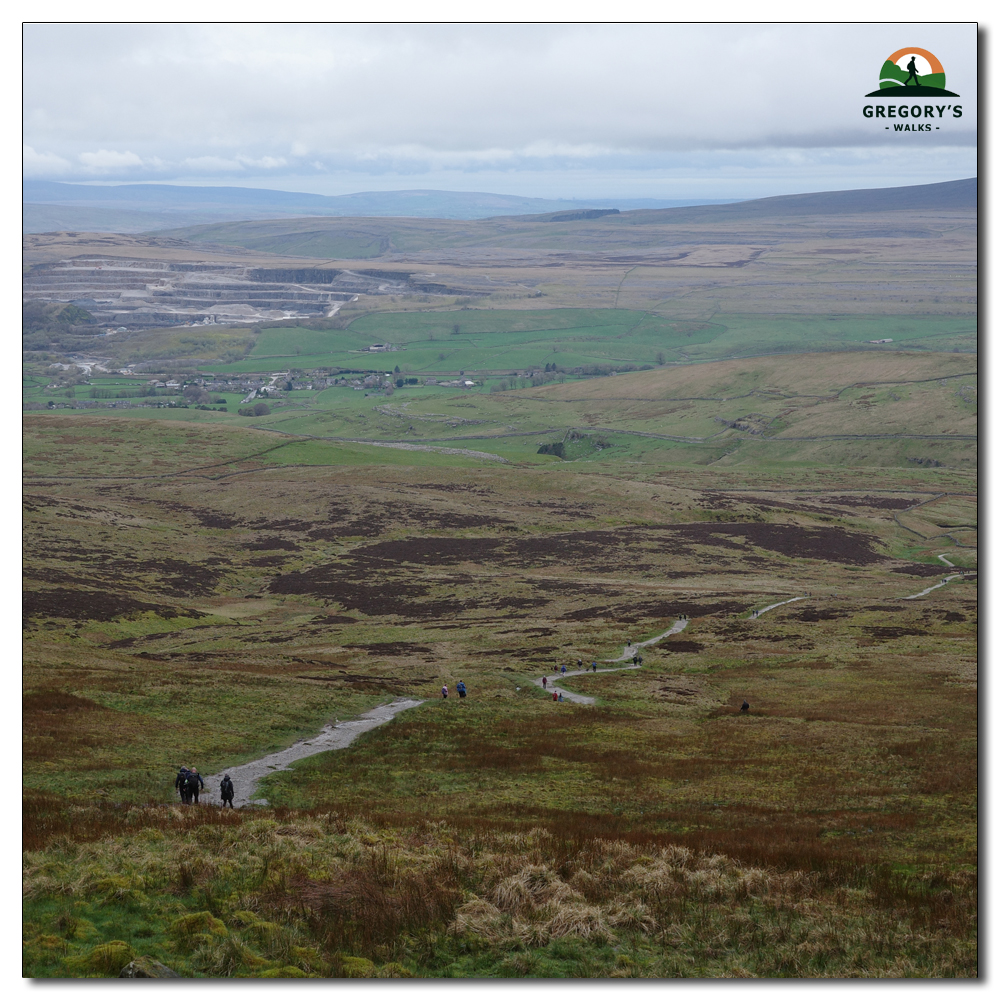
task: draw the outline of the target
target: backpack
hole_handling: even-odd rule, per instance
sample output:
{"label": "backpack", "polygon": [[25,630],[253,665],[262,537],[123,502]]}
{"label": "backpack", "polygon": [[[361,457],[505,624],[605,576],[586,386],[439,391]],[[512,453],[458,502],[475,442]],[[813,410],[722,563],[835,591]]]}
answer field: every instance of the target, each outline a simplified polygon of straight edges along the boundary
{"label": "backpack", "polygon": [[233,794],[233,784],[230,778],[226,777],[221,784],[221,790],[223,798],[230,798]]}

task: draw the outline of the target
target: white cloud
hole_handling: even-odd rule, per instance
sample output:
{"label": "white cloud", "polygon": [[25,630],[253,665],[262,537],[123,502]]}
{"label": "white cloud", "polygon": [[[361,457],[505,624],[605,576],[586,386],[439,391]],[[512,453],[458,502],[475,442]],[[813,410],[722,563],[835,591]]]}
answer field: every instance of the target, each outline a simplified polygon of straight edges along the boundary
{"label": "white cloud", "polygon": [[187,171],[195,173],[215,173],[235,171],[240,171],[244,165],[237,159],[214,156],[202,156],[198,157],[187,157],[180,163]]}
{"label": "white cloud", "polygon": [[99,173],[112,173],[144,165],[142,158],[130,151],[120,152],[113,150],[101,149],[95,152],[81,152],[77,158],[90,172]]}
{"label": "white cloud", "polygon": [[54,154],[37,152],[32,146],[23,145],[23,170],[26,177],[34,177],[57,176],[71,172],[72,164],[64,158]]}
{"label": "white cloud", "polygon": [[[920,150],[976,146],[976,24],[674,24],[312,25],[35,23],[25,26],[24,140],[43,155],[81,164],[86,176],[174,177],[229,174],[267,179],[307,158],[316,171],[411,175],[440,171],[609,169],[615,171],[664,169],[688,155],[777,150],[860,149],[885,145],[886,132],[860,114],[866,92],[876,89],[883,59],[902,45],[915,44],[933,51],[944,63],[949,88],[963,94],[964,117],[922,138]],[[900,158],[911,155],[900,139]]]}
{"label": "white cloud", "polygon": [[267,170],[272,170],[287,165],[287,160],[283,157],[278,157],[264,156],[256,159],[241,154],[237,156],[237,160],[242,164],[249,167]]}

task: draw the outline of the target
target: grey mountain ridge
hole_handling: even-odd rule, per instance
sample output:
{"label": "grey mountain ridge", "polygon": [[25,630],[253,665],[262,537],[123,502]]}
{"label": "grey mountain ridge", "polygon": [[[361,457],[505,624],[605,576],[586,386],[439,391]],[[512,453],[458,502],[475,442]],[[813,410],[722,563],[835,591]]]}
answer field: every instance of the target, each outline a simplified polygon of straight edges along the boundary
{"label": "grey mountain ridge", "polygon": [[467,220],[503,216],[616,208],[620,210],[651,209],[725,203],[736,199],[544,199],[491,193],[424,190],[369,192],[332,196],[242,187],[201,187],[159,184],[92,185],[45,181],[25,181],[23,187],[23,232],[48,232],[65,230],[139,232],[226,221],[313,216],[443,218]]}

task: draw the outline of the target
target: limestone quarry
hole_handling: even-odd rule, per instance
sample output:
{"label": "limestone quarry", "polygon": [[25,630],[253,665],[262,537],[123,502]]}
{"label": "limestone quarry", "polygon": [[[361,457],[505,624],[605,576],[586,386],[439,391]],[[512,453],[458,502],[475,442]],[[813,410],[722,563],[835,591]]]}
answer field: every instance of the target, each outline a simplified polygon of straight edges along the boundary
{"label": "limestone quarry", "polygon": [[189,324],[244,324],[270,320],[305,319],[333,315],[341,304],[358,295],[402,295],[418,293],[448,293],[446,286],[417,281],[405,271],[395,272],[312,267],[265,268],[225,262],[182,262],[94,255],[37,264],[23,279],[24,302],[67,303],[87,310],[98,323],[138,329]]}

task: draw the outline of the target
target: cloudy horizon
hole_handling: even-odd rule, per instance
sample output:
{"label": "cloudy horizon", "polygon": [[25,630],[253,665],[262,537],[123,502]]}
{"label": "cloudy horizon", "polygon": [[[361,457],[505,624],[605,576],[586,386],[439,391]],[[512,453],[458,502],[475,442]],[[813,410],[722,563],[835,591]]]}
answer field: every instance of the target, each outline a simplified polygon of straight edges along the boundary
{"label": "cloudy horizon", "polygon": [[[88,183],[157,183],[264,188],[320,194],[422,189],[487,192],[549,198],[740,198],[841,188],[884,187],[952,180],[976,175],[977,39],[975,24],[813,25],[133,25],[27,24],[24,31],[24,177]],[[897,135],[860,114],[886,56],[907,43],[931,49],[945,66],[948,87],[961,95],[962,119],[947,118],[931,133]]]}

